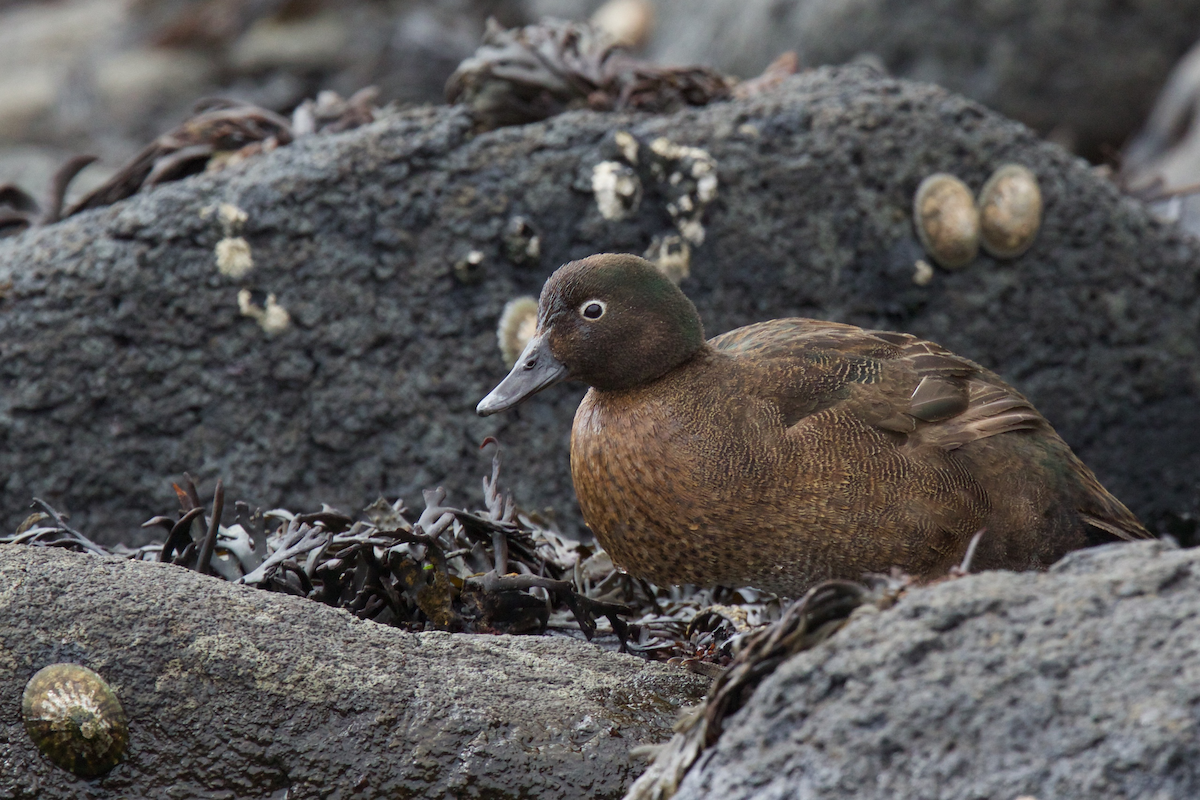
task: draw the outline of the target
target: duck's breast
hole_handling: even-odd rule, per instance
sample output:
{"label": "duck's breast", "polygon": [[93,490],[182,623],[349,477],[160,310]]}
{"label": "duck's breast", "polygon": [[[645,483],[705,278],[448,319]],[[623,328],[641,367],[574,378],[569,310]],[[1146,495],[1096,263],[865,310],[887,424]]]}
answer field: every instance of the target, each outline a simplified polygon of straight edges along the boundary
{"label": "duck's breast", "polygon": [[[796,454],[788,448],[780,418],[755,407],[752,397],[730,405],[710,396],[719,385],[700,381],[675,391],[589,392],[577,411],[572,437],[572,476],[584,518],[616,564],[658,583],[748,585],[747,562],[761,559],[774,565],[777,560],[767,545],[796,534],[777,499],[788,494],[798,467]],[[800,499],[791,495],[788,506]]]}

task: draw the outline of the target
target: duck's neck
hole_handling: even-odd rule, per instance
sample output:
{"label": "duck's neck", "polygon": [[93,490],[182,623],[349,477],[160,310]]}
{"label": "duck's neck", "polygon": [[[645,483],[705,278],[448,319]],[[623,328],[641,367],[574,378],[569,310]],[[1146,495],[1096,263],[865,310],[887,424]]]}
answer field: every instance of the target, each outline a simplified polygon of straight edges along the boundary
{"label": "duck's neck", "polygon": [[665,371],[647,380],[642,380],[632,384],[627,384],[604,386],[592,385],[592,391],[601,396],[610,397],[654,391],[669,385],[675,385],[702,376],[705,371],[712,368],[714,363],[725,357],[706,342],[702,342],[699,348],[689,354]]}

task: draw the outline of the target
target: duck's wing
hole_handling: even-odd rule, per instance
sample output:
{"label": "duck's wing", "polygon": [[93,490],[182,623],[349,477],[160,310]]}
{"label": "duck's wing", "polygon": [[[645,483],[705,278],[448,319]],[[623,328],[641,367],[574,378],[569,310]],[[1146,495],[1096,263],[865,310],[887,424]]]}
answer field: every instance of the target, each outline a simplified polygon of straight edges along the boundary
{"label": "duck's wing", "polygon": [[1106,491],[1093,474],[1059,438],[1050,425],[1025,397],[987,369],[938,345],[908,334],[867,330],[848,325],[804,319],[784,319],[748,326],[709,340],[715,350],[755,360],[777,400],[789,427],[816,413],[833,408],[871,426],[904,436],[900,446],[906,449],[934,448],[948,452],[987,438],[1015,431],[1040,431],[1061,445],[1068,468],[1080,483],[1079,513],[1089,525],[1125,540],[1150,536],[1124,505]]}
{"label": "duck's wing", "polygon": [[716,350],[757,361],[774,380],[789,423],[837,404],[866,423],[897,433],[913,434],[912,443],[952,450],[976,440],[1015,430],[1030,430],[1050,427],[1029,401],[988,370],[935,344],[908,334],[865,330],[854,326],[804,319],[780,319],[741,328],[709,340]]}

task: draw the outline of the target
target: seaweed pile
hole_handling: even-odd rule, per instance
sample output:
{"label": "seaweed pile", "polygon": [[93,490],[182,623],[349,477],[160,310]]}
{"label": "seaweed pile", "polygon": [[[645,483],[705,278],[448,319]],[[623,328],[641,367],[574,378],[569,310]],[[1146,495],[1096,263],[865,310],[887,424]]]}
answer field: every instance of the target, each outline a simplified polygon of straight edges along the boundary
{"label": "seaweed pile", "polygon": [[232,525],[220,525],[225,503],[221,480],[214,487],[212,505],[206,509],[190,476],[174,486],[181,505],[178,516],[155,516],[144,527],[162,527],[166,539],[134,549],[118,545],[110,550],[95,544],[44,501],[34,500],[38,510],[0,543],[63,547],[79,552],[171,563],[230,581],[303,597],[348,611],[361,618],[410,630],[441,630],[478,633],[548,634],[588,639],[604,647],[677,663],[708,674],[731,660],[736,639],[781,616],[781,603],[775,596],[748,589],[699,590],[692,587],[657,587],[620,571],[597,545],[563,537],[540,515],[523,511],[499,486],[500,453],[497,445],[490,476],[483,478],[485,508],[472,511],[447,505],[444,488],[425,490],[423,511],[415,514],[401,501],[377,500],[355,518],[328,507],[306,514],[277,509],[264,512],[238,501]]}
{"label": "seaweed pile", "polygon": [[689,105],[705,105],[716,100],[729,99],[735,81],[705,67],[662,67],[627,56],[618,42],[593,25],[548,18],[523,28],[507,29],[490,18],[481,45],[473,56],[463,61],[447,81],[446,94],[449,103],[469,106],[482,131],[540,120],[574,108],[668,112]]}
{"label": "seaweed pile", "polygon": [[634,111],[669,113],[687,106],[698,106],[762,92],[798,70],[798,56],[791,52],[784,53],[758,77],[743,82],[703,66],[661,66],[632,56],[609,33],[590,24],[545,18],[535,24],[508,30],[490,18],[480,47],[455,70],[446,83],[446,101],[469,108],[479,132],[541,120],[573,109],[586,108],[598,111]]}
{"label": "seaweed pile", "polygon": [[218,98],[203,99],[195,104],[191,117],[147,145],[105,182],[69,206],[64,205],[70,183],[86,167],[98,159],[91,155],[79,155],[70,159],[52,176],[44,201],[40,203],[29,192],[12,184],[0,184],[0,237],[15,235],[30,228],[48,225],[87,210],[107,206],[168,181],[178,180],[198,173],[216,171],[293,142],[296,137],[320,133],[336,133],[370,123],[375,120],[377,88],[368,87],[345,99],[330,91],[322,91],[315,100],[305,100],[294,111],[290,119],[252,104]]}
{"label": "seaweed pile", "polygon": [[[909,576],[894,570],[891,575],[867,575],[863,582],[829,580],[816,585],[799,600],[787,607],[779,619],[745,637],[732,661],[712,683],[703,702],[685,713],[676,724],[674,737],[664,744],[640,748],[642,755],[653,755],[654,761],[625,795],[625,800],[664,800],[673,796],[687,773],[706,749],[714,745],[720,736],[726,720],[748,703],[762,682],[791,657],[816,646],[835,634],[856,614],[890,608],[913,582]],[[972,555],[968,554],[961,567],[951,573],[950,580],[965,574]],[[972,553],[980,537],[976,533],[971,546]]]}

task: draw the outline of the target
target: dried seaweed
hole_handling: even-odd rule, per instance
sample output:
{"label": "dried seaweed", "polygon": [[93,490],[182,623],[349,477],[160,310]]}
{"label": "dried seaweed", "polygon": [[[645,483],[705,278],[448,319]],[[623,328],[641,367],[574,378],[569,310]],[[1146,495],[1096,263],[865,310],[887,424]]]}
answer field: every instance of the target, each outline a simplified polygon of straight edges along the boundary
{"label": "dried seaweed", "polygon": [[500,486],[500,454],[497,446],[490,475],[483,479],[484,509],[471,510],[450,506],[443,488],[424,491],[422,512],[413,514],[401,501],[376,500],[355,519],[328,507],[302,515],[279,508],[262,513],[239,501],[232,525],[219,524],[226,497],[218,481],[210,509],[187,474],[174,487],[181,506],[176,516],[158,515],[143,525],[164,530],[164,541],[134,549],[120,546],[107,550],[69,526],[65,517],[43,502],[13,536],[0,538],[0,543],[67,547],[80,552],[166,562],[265,590],[297,595],[349,611],[362,618],[411,630],[435,629],[472,632],[539,633],[590,639],[608,649],[622,649],[708,673],[731,660],[736,639],[779,616],[780,604],[775,597],[750,590],[698,590],[688,587],[659,588],[620,572],[598,546],[565,538],[537,514],[525,513]]}
{"label": "dried seaweed", "polygon": [[717,741],[726,719],[746,704],[758,686],[786,660],[823,642],[843,627],[859,608],[883,609],[891,606],[911,582],[907,576],[895,573],[889,576],[870,576],[865,583],[837,580],[826,581],[814,587],[802,598],[789,606],[778,621],[746,637],[732,663],[716,677],[703,703],[683,716],[677,724],[675,736],[664,745],[642,750],[656,753],[654,762],[626,793],[626,800],[664,800],[673,796],[679,784],[703,751]]}
{"label": "dried seaweed", "polygon": [[162,183],[221,168],[292,142],[298,136],[315,133],[345,131],[375,120],[374,102],[379,94],[375,87],[366,87],[345,101],[334,92],[321,92],[315,101],[306,101],[296,108],[292,120],[255,105],[222,99],[206,99],[196,104],[192,115],[180,125],[155,139],[106,181],[66,209],[62,208],[68,187],[82,169],[97,159],[83,154],[70,159],[52,177],[45,202],[40,203],[20,186],[0,184],[0,236],[14,235],[32,227],[50,224],[86,210],[106,206]]}
{"label": "dried seaweed", "polygon": [[[829,580],[816,585],[803,597],[790,605],[776,621],[752,631],[738,642],[736,654],[726,669],[717,671],[704,701],[680,717],[673,738],[663,745],[639,749],[642,754],[654,754],[654,762],[625,794],[625,800],[667,800],[673,796],[684,777],[706,749],[714,745],[720,737],[725,721],[746,704],[762,682],[791,657],[814,647],[835,634],[857,613],[869,613],[890,608],[916,580],[894,567],[890,575],[867,575],[863,581]],[[961,563],[935,582],[958,579],[968,574],[979,543],[987,529],[981,529],[973,535]]]}
{"label": "dried seaweed", "polygon": [[469,106],[480,129],[487,130],[544,119],[572,108],[666,112],[688,105],[701,105],[730,97],[735,81],[705,67],[664,67],[629,57],[610,36],[586,23],[549,19],[521,28],[507,29],[490,19],[481,45],[473,56],[462,62],[446,83],[447,101]]}
{"label": "dried seaweed", "polygon": [[370,86],[355,92],[351,97],[344,99],[335,92],[327,90],[319,92],[315,100],[305,100],[297,106],[292,115],[292,131],[296,137],[316,133],[336,133],[352,129],[373,122],[376,116],[375,105],[379,95],[378,87]]}
{"label": "dried seaweed", "polygon": [[293,137],[289,120],[271,111],[253,105],[218,99],[200,101],[191,117],[172,130],[156,139],[106,182],[92,191],[68,209],[66,217],[84,210],[105,206],[166,181],[175,180],[203,171],[215,154],[235,152],[250,148],[258,152],[291,142]]}
{"label": "dried seaweed", "polygon": [[67,188],[80,171],[97,159],[93,156],[81,155],[73,157],[57,170],[52,177],[45,201],[41,204],[26,191],[12,184],[0,184],[0,236],[13,235],[31,227],[50,224],[59,220],[62,215],[62,208]]}

